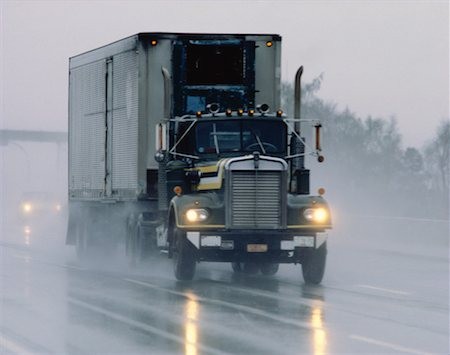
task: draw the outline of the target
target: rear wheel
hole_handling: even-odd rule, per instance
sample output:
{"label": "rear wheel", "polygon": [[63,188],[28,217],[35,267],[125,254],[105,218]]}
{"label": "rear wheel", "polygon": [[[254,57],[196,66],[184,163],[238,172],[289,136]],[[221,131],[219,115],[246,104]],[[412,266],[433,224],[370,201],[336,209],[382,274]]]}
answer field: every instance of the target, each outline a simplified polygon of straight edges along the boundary
{"label": "rear wheel", "polygon": [[259,265],[258,263],[250,262],[232,262],[231,265],[234,272],[238,273],[253,274],[257,274],[259,271]]}
{"label": "rear wheel", "polygon": [[326,242],[317,249],[312,248],[307,250],[305,254],[304,259],[302,263],[302,271],[304,280],[306,284],[320,284],[323,278],[325,270],[327,250],[327,244]]}
{"label": "rear wheel", "polygon": [[80,221],[76,228],[76,252],[78,260],[83,261],[87,259],[88,255],[88,242],[87,237],[86,224],[84,221]]}
{"label": "rear wheel", "polygon": [[232,269],[235,273],[239,273],[242,272],[242,267],[240,262],[232,262],[231,265]]}
{"label": "rear wheel", "polygon": [[137,240],[136,231],[137,227],[135,219],[132,217],[128,219],[127,228],[127,232],[125,245],[125,249],[127,261],[129,266],[133,268],[137,265],[138,260],[137,251]]}
{"label": "rear wheel", "polygon": [[173,251],[174,273],[177,280],[186,281],[192,280],[195,274],[196,266],[196,262],[195,247],[188,241],[186,237],[186,233],[174,227],[173,237],[174,236],[173,244],[174,242]]}
{"label": "rear wheel", "polygon": [[261,263],[260,266],[261,273],[264,275],[269,276],[275,275],[278,272],[279,268],[279,264],[277,263]]}
{"label": "rear wheel", "polygon": [[85,229],[80,225],[78,226],[77,227],[77,237],[75,246],[78,260],[85,260],[87,256],[87,249],[88,251]]}

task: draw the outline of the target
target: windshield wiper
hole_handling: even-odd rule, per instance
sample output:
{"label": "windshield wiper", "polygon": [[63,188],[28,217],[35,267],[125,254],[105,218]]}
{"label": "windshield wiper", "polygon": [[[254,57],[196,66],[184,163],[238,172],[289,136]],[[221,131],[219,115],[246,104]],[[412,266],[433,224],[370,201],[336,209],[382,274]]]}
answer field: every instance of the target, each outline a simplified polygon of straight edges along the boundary
{"label": "windshield wiper", "polygon": [[251,129],[252,134],[256,137],[255,138],[261,149],[261,152],[264,154],[266,154],[266,152],[264,148],[264,146],[259,136],[252,130]]}
{"label": "windshield wiper", "polygon": [[220,153],[220,152],[217,136],[216,128],[216,124],[214,122],[213,127],[213,138],[216,151],[216,154],[219,155]]}

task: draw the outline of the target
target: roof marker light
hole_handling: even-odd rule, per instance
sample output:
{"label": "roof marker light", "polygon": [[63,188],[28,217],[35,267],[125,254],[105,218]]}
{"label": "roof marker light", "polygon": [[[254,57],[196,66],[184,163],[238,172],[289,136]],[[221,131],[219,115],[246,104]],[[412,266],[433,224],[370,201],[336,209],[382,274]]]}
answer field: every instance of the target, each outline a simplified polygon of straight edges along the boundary
{"label": "roof marker light", "polygon": [[266,46],[270,48],[271,47],[273,46],[273,42],[271,41],[267,41],[266,44]]}
{"label": "roof marker light", "polygon": [[248,112],[248,116],[252,117],[254,114],[254,109],[249,109]]}
{"label": "roof marker light", "polygon": [[237,110],[238,115],[241,116],[243,115],[244,111],[244,110],[240,108],[240,109]]}
{"label": "roof marker light", "polygon": [[232,111],[229,107],[227,110],[226,108],[226,116],[228,116],[228,117],[232,115]]}
{"label": "roof marker light", "polygon": [[283,110],[279,109],[276,113],[277,117],[282,117],[283,113]]}
{"label": "roof marker light", "polygon": [[203,117],[202,116],[202,112],[201,111],[197,111],[196,113],[196,117],[199,118]]}
{"label": "roof marker light", "polygon": [[151,45],[152,46],[156,46],[158,42],[156,41],[158,40],[153,39],[153,41],[152,39],[150,43]]}

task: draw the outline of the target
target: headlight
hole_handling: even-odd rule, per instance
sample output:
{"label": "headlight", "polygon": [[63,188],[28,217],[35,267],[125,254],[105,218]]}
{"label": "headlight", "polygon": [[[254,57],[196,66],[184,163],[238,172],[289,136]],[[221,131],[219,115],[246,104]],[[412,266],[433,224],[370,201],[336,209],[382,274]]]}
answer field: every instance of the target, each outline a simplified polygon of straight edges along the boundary
{"label": "headlight", "polygon": [[29,203],[24,203],[22,207],[24,213],[30,213],[32,210],[32,205]]}
{"label": "headlight", "polygon": [[209,216],[209,214],[207,210],[205,209],[188,209],[186,213],[186,218],[188,222],[202,222],[206,220]]}
{"label": "headlight", "polygon": [[306,220],[311,222],[318,223],[323,223],[327,221],[328,219],[328,213],[327,209],[323,208],[309,208],[305,210],[304,210],[303,214]]}

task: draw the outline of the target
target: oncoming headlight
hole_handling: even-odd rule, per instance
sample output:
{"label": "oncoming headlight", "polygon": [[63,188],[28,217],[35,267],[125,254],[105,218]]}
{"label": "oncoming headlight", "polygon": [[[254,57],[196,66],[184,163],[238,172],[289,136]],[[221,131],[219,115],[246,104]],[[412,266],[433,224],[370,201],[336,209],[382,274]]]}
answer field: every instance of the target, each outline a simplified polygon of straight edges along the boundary
{"label": "oncoming headlight", "polygon": [[31,212],[33,208],[32,204],[27,202],[22,205],[23,212],[25,213],[29,213]]}
{"label": "oncoming headlight", "polygon": [[311,222],[318,223],[325,223],[328,219],[328,213],[327,209],[320,207],[318,208],[309,208],[305,210],[304,210],[303,214],[306,220]]}
{"label": "oncoming headlight", "polygon": [[186,211],[186,218],[188,222],[202,222],[206,220],[209,216],[209,214],[207,210],[205,209],[190,209]]}

